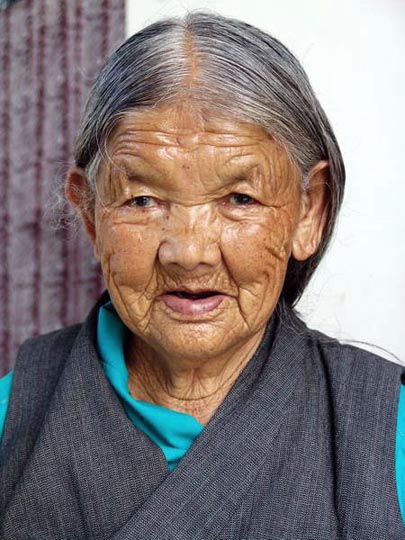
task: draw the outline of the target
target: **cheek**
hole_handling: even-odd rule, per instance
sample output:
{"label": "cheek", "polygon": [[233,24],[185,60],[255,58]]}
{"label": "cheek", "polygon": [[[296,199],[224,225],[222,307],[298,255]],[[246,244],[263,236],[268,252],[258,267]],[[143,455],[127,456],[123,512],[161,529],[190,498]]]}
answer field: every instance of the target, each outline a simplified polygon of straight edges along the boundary
{"label": "cheek", "polygon": [[160,240],[159,231],[154,228],[148,227],[140,229],[129,224],[115,223],[107,218],[99,228],[97,245],[103,272],[107,285],[112,278],[117,286],[128,286],[135,290],[143,290],[146,284],[150,282],[153,275],[155,261]]}
{"label": "cheek", "polygon": [[291,220],[288,212],[283,209],[273,208],[268,211],[266,218],[259,223],[237,224],[228,228],[224,236],[223,253],[225,261],[234,279],[238,284],[261,283],[278,275],[281,281],[284,277],[284,272],[290,255],[292,234]]}

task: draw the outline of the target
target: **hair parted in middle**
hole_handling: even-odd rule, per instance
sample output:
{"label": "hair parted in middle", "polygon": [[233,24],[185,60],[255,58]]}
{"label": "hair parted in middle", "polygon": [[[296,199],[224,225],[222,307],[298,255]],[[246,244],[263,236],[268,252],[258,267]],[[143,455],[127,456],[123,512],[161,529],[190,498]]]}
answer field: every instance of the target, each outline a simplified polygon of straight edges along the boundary
{"label": "hair parted in middle", "polygon": [[90,189],[94,196],[98,167],[102,159],[108,159],[105,148],[109,137],[125,113],[155,107],[160,104],[174,103],[186,97],[197,101],[211,112],[254,124],[266,130],[285,150],[302,173],[302,189],[308,189],[308,173],[319,160],[329,161],[327,221],[318,251],[303,263],[290,258],[282,297],[290,304],[296,303],[320,261],[330,241],[342,201],[345,181],[345,170],[340,150],[329,122],[299,61],[281,42],[260,29],[241,21],[204,11],[194,11],[181,18],[164,19],[148,26],[127,39],[109,58],[90,91],[75,146],[75,163],[86,171]]}

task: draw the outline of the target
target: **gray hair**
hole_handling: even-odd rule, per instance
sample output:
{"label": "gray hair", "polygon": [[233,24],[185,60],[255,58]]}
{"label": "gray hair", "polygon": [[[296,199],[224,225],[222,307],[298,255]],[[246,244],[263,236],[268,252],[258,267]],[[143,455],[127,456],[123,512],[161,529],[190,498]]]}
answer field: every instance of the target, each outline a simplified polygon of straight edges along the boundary
{"label": "gray hair", "polygon": [[75,148],[75,163],[86,171],[91,189],[95,194],[98,165],[106,155],[105,146],[111,133],[126,112],[141,108],[151,108],[160,103],[170,103],[189,95],[214,110],[262,127],[285,148],[290,158],[302,172],[303,190],[307,187],[308,173],[317,162],[324,159],[329,161],[328,196],[328,217],[319,248],[307,261],[300,262],[290,258],[282,296],[291,306],[297,302],[329,244],[342,200],[345,180],[344,164],[334,133],[301,65],[291,52],[276,39],[255,27],[241,21],[197,10],[188,14],[183,18],[166,19],[152,24],[129,38],[112,54],[92,87],[85,109]]}

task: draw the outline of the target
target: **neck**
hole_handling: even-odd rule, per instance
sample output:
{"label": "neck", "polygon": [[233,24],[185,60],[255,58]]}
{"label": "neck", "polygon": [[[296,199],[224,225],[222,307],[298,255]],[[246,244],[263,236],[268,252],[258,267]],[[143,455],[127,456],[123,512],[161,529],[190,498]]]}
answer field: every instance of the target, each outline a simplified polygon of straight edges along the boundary
{"label": "neck", "polygon": [[224,399],[242,371],[252,357],[262,338],[265,328],[255,335],[250,340],[237,348],[225,352],[219,356],[201,359],[162,355],[134,337],[128,341],[126,352],[126,359],[129,375],[129,389],[132,396],[140,400],[156,404],[181,412],[189,414],[196,418],[201,424],[206,425]]}

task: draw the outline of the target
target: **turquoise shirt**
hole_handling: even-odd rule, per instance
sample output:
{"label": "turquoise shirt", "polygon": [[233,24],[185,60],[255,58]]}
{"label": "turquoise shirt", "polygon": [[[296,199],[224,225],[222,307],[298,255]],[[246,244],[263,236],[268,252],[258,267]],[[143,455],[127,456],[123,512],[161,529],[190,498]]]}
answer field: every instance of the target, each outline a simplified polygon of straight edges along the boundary
{"label": "turquoise shirt", "polygon": [[[162,451],[168,463],[168,467],[170,471],[174,470],[181,459],[204,428],[193,416],[169,409],[165,407],[135,399],[131,395],[128,388],[128,371],[126,367],[124,356],[124,346],[128,331],[116,313],[110,301],[99,309],[97,332],[97,344],[101,358],[101,362],[107,378],[120,399],[126,414],[136,427],[143,431]],[[0,380],[0,441],[3,432],[6,413],[10,396],[13,377],[12,371]]]}
{"label": "turquoise shirt", "polygon": [[[173,471],[181,459],[204,428],[193,416],[157,405],[135,399],[130,395],[128,387],[128,374],[124,357],[124,345],[128,331],[109,302],[100,309],[98,319],[97,342],[103,368],[107,378],[119,397],[126,414],[136,427],[143,431],[162,451],[168,463],[169,470]],[[405,524],[405,385],[401,385],[399,400],[396,437],[396,449],[395,460],[397,493],[402,516]],[[3,431],[6,414],[12,386],[13,372],[0,379],[0,440]]]}
{"label": "turquoise shirt", "polygon": [[165,407],[135,399],[130,394],[128,387],[128,371],[126,367],[124,356],[124,344],[128,331],[109,302],[99,310],[97,337],[99,351],[106,376],[121,400],[125,411],[130,420],[152,440],[161,449],[167,460],[169,470],[173,471],[204,427],[193,416],[169,409]]}

